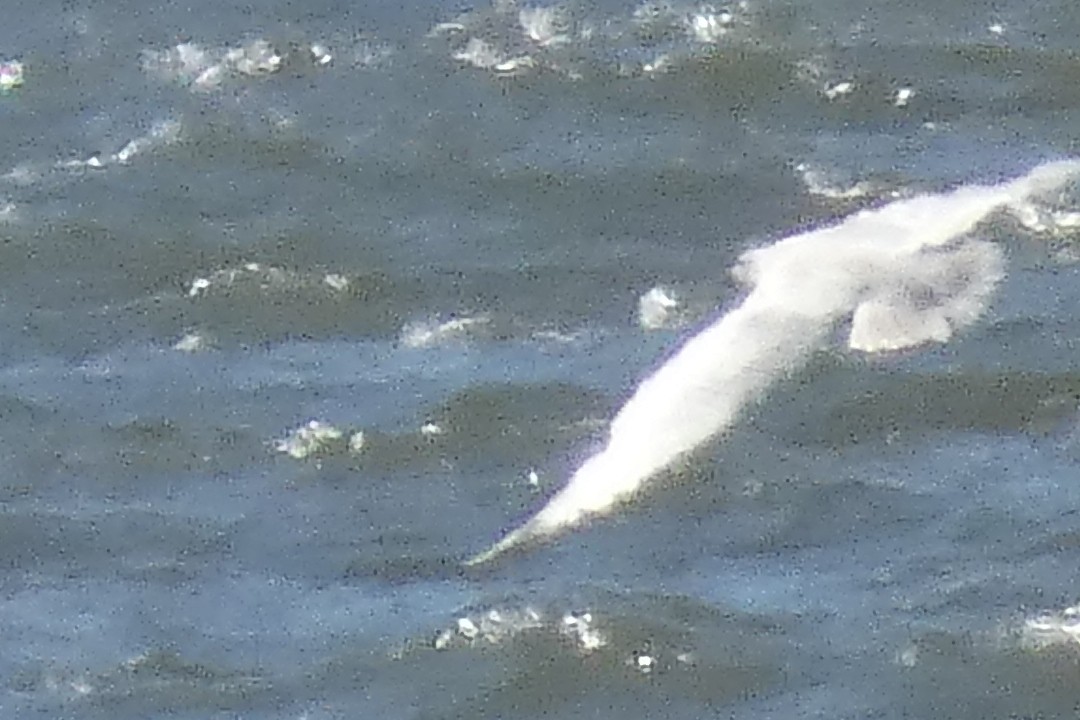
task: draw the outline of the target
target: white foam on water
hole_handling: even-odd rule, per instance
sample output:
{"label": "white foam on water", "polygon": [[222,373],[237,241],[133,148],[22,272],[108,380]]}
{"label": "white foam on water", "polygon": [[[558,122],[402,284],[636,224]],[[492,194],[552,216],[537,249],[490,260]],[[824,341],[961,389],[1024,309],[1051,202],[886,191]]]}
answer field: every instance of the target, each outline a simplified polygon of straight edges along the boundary
{"label": "white foam on water", "polygon": [[501,52],[492,45],[479,38],[473,37],[468,42],[464,48],[454,53],[453,58],[481,69],[490,69],[502,63],[505,59]]}
{"label": "white foam on water", "polygon": [[644,381],[613,420],[606,447],[583,463],[564,487],[536,515],[466,564],[480,564],[524,542],[545,538],[612,509],[635,494],[654,475],[736,422],[741,410],[760,397],[769,386],[801,366],[813,352],[825,346],[838,322],[851,319],[850,347],[866,351],[894,350],[946,339],[977,319],[1004,273],[1004,256],[996,245],[969,236],[993,212],[1022,204],[1031,196],[1058,188],[1080,172],[1080,160],[1046,163],[1020,178],[994,186],[965,186],[943,194],[917,196],[853,214],[841,222],[793,236],[743,254],[733,274],[749,288],[744,301],[690,339],[668,361]]}
{"label": "white foam on water", "polygon": [[143,51],[141,61],[144,71],[171,81],[182,83],[195,91],[203,92],[219,89],[229,75],[254,77],[272,74],[280,70],[285,60],[266,39],[256,39],[241,46],[217,48],[207,48],[192,42],[185,42],[164,50],[147,49]]}
{"label": "white foam on water", "polygon": [[664,287],[656,286],[641,296],[638,303],[638,325],[645,330],[655,330],[670,327],[677,324],[678,319],[677,313],[680,308],[680,303],[675,293]]}
{"label": "white foam on water", "polygon": [[1060,611],[1044,613],[1026,620],[1022,625],[1020,635],[1021,646],[1033,650],[1041,650],[1049,647],[1060,646],[1070,646],[1074,647],[1080,643],[1080,604]]}
{"label": "white foam on water", "polygon": [[449,342],[465,340],[473,334],[487,326],[490,322],[490,318],[485,315],[472,317],[466,316],[453,318],[446,321],[429,320],[409,323],[401,331],[399,341],[403,346],[414,349],[438,346]]}
{"label": "white foam on water", "polygon": [[565,44],[571,40],[566,34],[566,21],[557,7],[528,7],[520,9],[518,17],[520,26],[526,37],[542,47]]}
{"label": "white foam on water", "polygon": [[846,183],[835,177],[828,170],[815,167],[805,163],[800,163],[794,167],[801,178],[806,189],[810,194],[829,199],[840,200],[847,200],[863,198],[875,193],[878,189],[872,182],[863,181]]}

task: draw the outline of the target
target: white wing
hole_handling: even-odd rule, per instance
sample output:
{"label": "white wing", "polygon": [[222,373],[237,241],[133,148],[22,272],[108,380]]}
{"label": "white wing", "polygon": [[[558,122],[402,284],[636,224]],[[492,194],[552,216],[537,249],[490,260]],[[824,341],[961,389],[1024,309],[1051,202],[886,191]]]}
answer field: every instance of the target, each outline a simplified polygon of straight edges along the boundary
{"label": "white wing", "polygon": [[688,341],[667,363],[645,380],[613,420],[607,445],[582,465],[563,488],[535,516],[467,564],[479,564],[525,541],[546,537],[609,510],[635,493],[656,473],[735,422],[741,409],[758,398],[769,385],[801,365],[813,351],[825,344],[837,322],[851,316],[850,346],[870,351],[907,347],[934,340],[943,341],[978,317],[1003,273],[1003,257],[997,246],[965,237],[994,211],[1024,202],[1030,194],[1056,189],[1080,171],[1080,160],[1042,165],[1024,177],[995,186],[967,186],[949,193],[899,200],[878,209],[856,213],[838,224],[794,236],[743,254],[735,273],[752,289],[744,302]]}

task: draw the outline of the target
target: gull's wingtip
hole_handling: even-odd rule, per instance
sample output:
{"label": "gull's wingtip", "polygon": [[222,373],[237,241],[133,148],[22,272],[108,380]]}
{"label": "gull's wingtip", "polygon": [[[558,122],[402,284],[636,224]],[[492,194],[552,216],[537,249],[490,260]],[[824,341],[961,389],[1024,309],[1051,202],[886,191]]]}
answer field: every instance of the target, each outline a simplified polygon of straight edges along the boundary
{"label": "gull's wingtip", "polygon": [[462,566],[466,568],[474,568],[488,563],[520,545],[534,534],[530,528],[530,523],[527,524],[512,531],[487,549],[463,561]]}
{"label": "gull's wingtip", "polygon": [[485,550],[472,556],[462,562],[462,566],[466,568],[473,568],[487,563],[501,553],[498,543]]}

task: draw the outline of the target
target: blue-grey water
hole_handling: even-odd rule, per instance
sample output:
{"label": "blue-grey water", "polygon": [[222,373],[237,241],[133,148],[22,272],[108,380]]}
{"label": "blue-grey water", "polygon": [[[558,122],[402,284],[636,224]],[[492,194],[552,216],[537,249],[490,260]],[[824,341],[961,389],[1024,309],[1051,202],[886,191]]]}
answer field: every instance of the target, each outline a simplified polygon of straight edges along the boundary
{"label": "blue-grey water", "polygon": [[[684,338],[740,297],[727,270],[744,249],[907,193],[1012,177],[1045,160],[1080,155],[1080,5],[1073,0],[849,2],[845,0],[748,0],[724,6],[674,2],[513,3],[169,2],[7,1],[0,10],[0,63],[21,63],[22,82],[0,95],[0,718],[812,718],[1080,718],[1080,482],[1080,260],[1076,194],[988,224],[983,232],[1008,250],[1008,275],[982,319],[950,342],[877,358],[834,347],[778,384],[728,433],[619,513],[475,573],[458,565],[537,507],[602,440],[605,426],[632,388]],[[639,299],[658,287],[678,302],[664,323],[639,322]]]}

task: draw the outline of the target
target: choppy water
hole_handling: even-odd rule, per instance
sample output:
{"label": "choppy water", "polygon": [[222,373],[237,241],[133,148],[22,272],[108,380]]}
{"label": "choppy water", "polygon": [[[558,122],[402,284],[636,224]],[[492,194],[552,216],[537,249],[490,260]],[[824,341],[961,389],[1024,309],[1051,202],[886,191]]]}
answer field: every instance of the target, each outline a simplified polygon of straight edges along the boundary
{"label": "choppy water", "polygon": [[749,2],[727,5],[605,2],[559,6],[305,3],[11,3],[0,22],[0,61],[21,61],[23,84],[0,95],[0,510],[0,716],[16,718],[662,717],[819,718],[1074,718],[1080,711],[1077,597],[1080,295],[1074,189],[1018,216],[998,216],[979,233],[1006,249],[1008,274],[986,315],[951,342],[880,358],[833,347],[767,393],[726,436],[620,513],[480,573],[462,574],[457,565],[537,507],[602,440],[606,424],[632,389],[681,339],[740,298],[727,269],[745,249],[903,194],[1016,175],[1045,160],[1076,155],[1079,4],[1060,2]]}

